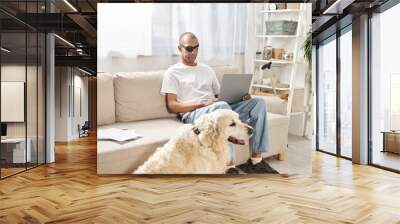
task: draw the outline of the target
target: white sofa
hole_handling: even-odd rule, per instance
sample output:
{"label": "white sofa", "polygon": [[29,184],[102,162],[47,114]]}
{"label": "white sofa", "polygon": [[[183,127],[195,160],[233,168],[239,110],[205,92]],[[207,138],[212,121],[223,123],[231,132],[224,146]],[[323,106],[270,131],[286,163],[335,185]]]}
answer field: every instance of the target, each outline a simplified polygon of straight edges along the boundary
{"label": "white sofa", "polygon": [[[105,73],[97,74],[98,130],[114,127],[129,129],[133,129],[144,138],[122,144],[117,142],[111,141],[99,140],[97,144],[97,172],[100,174],[118,174],[131,173],[149,157],[154,151],[158,147],[166,143],[169,139],[182,124],[177,118],[175,114],[167,113],[164,96],[160,94],[160,90],[164,71],[154,71],[150,72],[135,72],[111,74]],[[286,107],[285,102],[277,97],[262,97],[262,98],[267,101],[269,137],[271,149],[272,150],[262,155],[265,157],[276,155],[282,160],[287,146],[288,136],[289,120],[288,116],[282,115]],[[236,146],[236,164],[244,163],[249,157],[249,146]],[[223,74],[234,74],[240,72],[236,69],[229,66],[223,66],[219,67],[213,67],[220,81]]]}

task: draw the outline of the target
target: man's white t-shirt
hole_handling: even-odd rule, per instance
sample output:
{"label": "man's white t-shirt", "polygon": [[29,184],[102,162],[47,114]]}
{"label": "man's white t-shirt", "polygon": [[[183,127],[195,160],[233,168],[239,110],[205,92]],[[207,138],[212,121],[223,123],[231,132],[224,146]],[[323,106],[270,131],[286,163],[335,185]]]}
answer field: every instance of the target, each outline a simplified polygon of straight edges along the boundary
{"label": "man's white t-shirt", "polygon": [[199,63],[195,66],[189,66],[182,63],[178,63],[173,65],[168,68],[164,75],[161,91],[162,94],[168,93],[177,94],[177,101],[180,103],[189,103],[200,102],[206,100],[215,98],[215,95],[218,95],[220,90],[220,85],[218,81],[217,77],[215,73],[211,67],[205,64]]}

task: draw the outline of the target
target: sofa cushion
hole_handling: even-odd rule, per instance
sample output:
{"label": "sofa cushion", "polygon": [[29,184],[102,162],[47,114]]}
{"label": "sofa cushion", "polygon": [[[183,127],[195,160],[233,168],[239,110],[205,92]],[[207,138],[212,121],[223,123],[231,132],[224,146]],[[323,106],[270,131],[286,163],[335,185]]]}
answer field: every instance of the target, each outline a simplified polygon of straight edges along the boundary
{"label": "sofa cushion", "polygon": [[[175,134],[177,129],[183,124],[179,120],[172,118],[165,118],[163,119],[158,119],[142,121],[119,123],[98,127],[99,130],[107,128],[113,128],[132,129],[144,137],[137,140],[121,144],[113,141],[101,140],[97,141],[97,161],[98,163],[97,170],[99,174],[116,174],[131,173],[149,157],[156,149],[164,144]],[[269,152],[263,154],[263,158],[278,154],[281,150],[286,148],[287,140],[288,136],[281,133],[288,133],[289,117],[277,114],[267,113],[270,145],[271,148]],[[242,146],[236,145],[236,165],[246,162],[249,157],[249,145]]]}
{"label": "sofa cushion", "polygon": [[268,96],[252,95],[252,97],[255,97],[260,98],[264,100],[267,106],[267,111],[272,113],[284,115],[287,113],[287,101],[281,99],[280,97],[276,96]]}
{"label": "sofa cushion", "polygon": [[114,92],[113,77],[111,74],[107,73],[98,73],[97,76],[97,124],[100,125],[110,124],[115,122],[115,109]]}
{"label": "sofa cushion", "polygon": [[156,119],[143,121],[119,123],[98,127],[98,129],[115,128],[128,129],[132,129],[136,131],[136,133],[142,136],[142,138],[122,144],[112,141],[105,141],[99,140],[97,143],[97,151],[98,173],[118,174],[125,173],[131,173],[149,157],[154,152],[156,148],[166,143],[176,132],[179,127],[183,125],[178,119],[170,118],[166,118],[162,119]]}
{"label": "sofa cushion", "polygon": [[272,113],[267,113],[268,123],[268,128],[274,130],[276,128],[281,126],[286,127],[289,125],[289,118],[288,116]]}
{"label": "sofa cushion", "polygon": [[[269,157],[280,153],[282,149],[286,149],[286,145],[288,141],[288,135],[282,133],[287,133],[289,125],[289,120],[288,116],[277,114],[271,113],[267,113],[268,130],[270,150],[262,154],[263,157]],[[250,155],[248,145],[236,145],[236,165],[241,164],[246,162]]]}
{"label": "sofa cushion", "polygon": [[160,94],[161,87],[164,71],[154,71],[152,72],[122,72],[115,75],[114,81],[116,112],[116,121],[121,122],[126,122],[161,118],[176,117],[176,114],[170,114],[167,110],[164,96]]}

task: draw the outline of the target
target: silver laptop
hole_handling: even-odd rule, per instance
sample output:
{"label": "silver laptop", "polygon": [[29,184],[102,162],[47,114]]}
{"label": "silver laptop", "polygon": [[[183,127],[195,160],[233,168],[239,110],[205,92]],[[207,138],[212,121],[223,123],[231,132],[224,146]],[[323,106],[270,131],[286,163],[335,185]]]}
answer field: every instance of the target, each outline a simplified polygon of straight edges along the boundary
{"label": "silver laptop", "polygon": [[224,74],[221,83],[221,87],[219,96],[219,100],[227,102],[229,104],[235,103],[241,101],[241,98],[245,95],[249,93],[249,90],[252,78],[252,74]]}

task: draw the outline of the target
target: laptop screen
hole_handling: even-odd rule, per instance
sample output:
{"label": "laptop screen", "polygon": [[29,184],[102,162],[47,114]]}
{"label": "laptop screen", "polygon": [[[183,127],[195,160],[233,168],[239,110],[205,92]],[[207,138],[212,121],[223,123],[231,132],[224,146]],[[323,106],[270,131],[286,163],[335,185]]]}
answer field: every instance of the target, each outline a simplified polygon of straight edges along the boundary
{"label": "laptop screen", "polygon": [[1,123],[1,136],[7,136],[7,124],[5,123]]}

